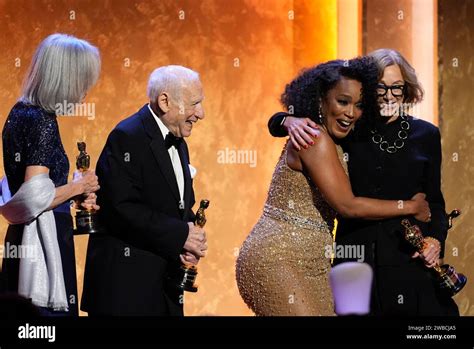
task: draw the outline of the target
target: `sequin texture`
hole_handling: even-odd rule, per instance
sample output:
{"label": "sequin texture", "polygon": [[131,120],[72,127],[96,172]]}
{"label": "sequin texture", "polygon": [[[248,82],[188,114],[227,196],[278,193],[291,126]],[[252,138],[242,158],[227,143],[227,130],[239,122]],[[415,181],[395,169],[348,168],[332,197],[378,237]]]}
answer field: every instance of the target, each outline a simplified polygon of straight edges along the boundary
{"label": "sequin texture", "polygon": [[16,192],[24,181],[24,177],[27,166],[36,165],[48,167],[50,171],[49,175],[56,187],[66,184],[69,171],[69,162],[61,141],[58,124],[54,113],[49,113],[40,107],[27,105],[19,101],[12,109],[8,117],[4,126],[2,136],[3,142],[4,166],[12,195]]}
{"label": "sequin texture", "polygon": [[[294,315],[325,316],[334,315],[332,296],[329,283],[330,251],[333,242],[331,233],[336,213],[325,201],[320,191],[306,174],[292,169],[286,164],[288,141],[276,166],[262,215],[241,247],[236,266],[236,275],[239,291],[246,304],[259,316],[283,316]],[[345,164],[342,160],[342,151],[338,146],[338,151],[341,162],[347,171]]]}

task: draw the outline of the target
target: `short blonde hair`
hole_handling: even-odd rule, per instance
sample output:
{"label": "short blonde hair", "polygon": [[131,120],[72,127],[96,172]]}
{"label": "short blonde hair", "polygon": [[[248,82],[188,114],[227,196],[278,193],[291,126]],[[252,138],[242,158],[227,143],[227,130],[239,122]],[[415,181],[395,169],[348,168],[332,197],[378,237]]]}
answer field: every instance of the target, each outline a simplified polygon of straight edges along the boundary
{"label": "short blonde hair", "polygon": [[401,54],[401,53],[393,49],[381,48],[383,49],[378,49],[368,54],[368,56],[373,57],[375,60],[379,70],[379,80],[382,78],[385,68],[392,65],[398,65],[402,74],[405,84],[404,98],[403,102],[410,103],[417,103],[422,101],[424,94],[423,88],[418,80],[415,70]]}
{"label": "short blonde hair", "polygon": [[34,55],[23,85],[21,101],[27,104],[39,106],[50,112],[54,112],[57,104],[81,102],[90,88],[95,84],[99,76],[101,64],[99,50],[88,42],[67,34],[52,34],[41,42]]}

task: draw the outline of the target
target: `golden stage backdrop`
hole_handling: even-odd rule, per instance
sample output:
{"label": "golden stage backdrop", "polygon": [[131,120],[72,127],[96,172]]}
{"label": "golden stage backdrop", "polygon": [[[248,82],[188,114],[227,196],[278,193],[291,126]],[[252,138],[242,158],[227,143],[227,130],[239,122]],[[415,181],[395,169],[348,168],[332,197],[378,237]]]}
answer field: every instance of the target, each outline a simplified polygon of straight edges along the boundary
{"label": "golden stage backdrop", "polygon": [[[90,116],[62,117],[59,122],[63,142],[73,169],[77,140],[86,140],[93,163],[97,160],[109,132],[119,121],[135,112],[146,103],[146,85],[149,74],[157,67],[170,64],[185,65],[199,72],[204,86],[206,119],[197,124],[189,141],[191,162],[198,170],[195,185],[196,199],[207,198],[211,200],[206,228],[209,244],[208,256],[200,262],[198,281],[201,287],[197,294],[186,295],[185,314],[190,315],[251,315],[239,295],[235,281],[234,266],[239,247],[260,215],[273,169],[284,141],[273,139],[268,133],[266,124],[270,114],[281,109],[278,99],[285,85],[301,67],[336,58],[337,28],[336,0],[164,0],[160,1],[132,0],[0,0],[0,123],[4,123],[9,111],[19,96],[21,83],[36,47],[47,36],[55,32],[71,34],[89,41],[100,48],[102,59],[102,72],[99,82],[85,100],[96,108]],[[87,237],[75,237],[79,292],[81,296]],[[0,220],[0,242],[6,230],[6,221]]]}
{"label": "golden stage backdrop", "polygon": [[442,173],[444,194],[448,210],[458,208],[462,210],[462,214],[450,232],[446,244],[446,261],[456,267],[458,271],[463,272],[469,280],[465,288],[454,298],[459,307],[461,315],[474,316],[474,236],[473,231],[474,217],[472,204],[474,200],[474,153],[471,148],[474,141],[474,121],[472,114],[474,107],[473,91],[474,83],[473,69],[474,65],[474,23],[471,18],[474,11],[474,0],[439,0],[438,5],[438,32],[439,37],[438,48],[440,111],[440,128],[442,137],[443,157],[443,169]]}

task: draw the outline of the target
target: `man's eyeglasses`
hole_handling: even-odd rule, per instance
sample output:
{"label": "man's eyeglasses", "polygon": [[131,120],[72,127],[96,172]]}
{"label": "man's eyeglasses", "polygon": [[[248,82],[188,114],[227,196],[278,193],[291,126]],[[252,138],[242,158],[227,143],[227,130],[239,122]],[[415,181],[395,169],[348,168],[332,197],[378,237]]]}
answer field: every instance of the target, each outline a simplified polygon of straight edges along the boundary
{"label": "man's eyeglasses", "polygon": [[383,97],[387,94],[388,90],[391,90],[392,95],[395,97],[399,97],[403,96],[405,87],[404,85],[397,85],[387,86],[383,84],[379,84],[377,87],[377,94],[379,97]]}

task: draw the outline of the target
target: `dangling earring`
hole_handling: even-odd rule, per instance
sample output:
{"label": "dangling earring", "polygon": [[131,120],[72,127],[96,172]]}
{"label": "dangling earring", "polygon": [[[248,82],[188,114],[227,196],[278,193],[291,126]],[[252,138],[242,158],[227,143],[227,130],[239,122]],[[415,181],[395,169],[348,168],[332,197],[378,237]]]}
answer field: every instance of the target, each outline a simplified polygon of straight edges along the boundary
{"label": "dangling earring", "polygon": [[323,123],[323,118],[321,105],[319,105],[318,115],[319,121],[322,126]]}

